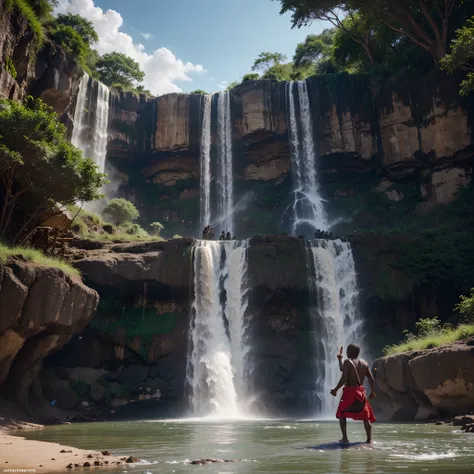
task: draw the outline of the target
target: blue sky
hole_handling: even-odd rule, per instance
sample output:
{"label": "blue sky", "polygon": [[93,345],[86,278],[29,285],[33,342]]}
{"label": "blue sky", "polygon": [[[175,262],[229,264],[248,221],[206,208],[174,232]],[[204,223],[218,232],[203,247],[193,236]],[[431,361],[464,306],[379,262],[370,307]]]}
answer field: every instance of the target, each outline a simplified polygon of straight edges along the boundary
{"label": "blue sky", "polygon": [[[60,0],[62,11],[78,12],[95,22],[101,38],[99,52],[103,53],[115,48],[133,56],[132,45],[136,50],[137,60],[142,63],[147,77],[145,84],[158,93],[172,92],[178,90],[189,91],[200,88],[210,92],[218,91],[225,83],[240,79],[242,75],[250,71],[253,61],[261,51],[284,52],[290,60],[298,42],[303,41],[307,34],[320,32],[324,25],[317,22],[308,27],[291,30],[290,15],[279,16],[280,2],[270,0]],[[110,8],[119,14],[111,15],[106,13]],[[135,48],[139,42],[144,46]],[[132,38],[127,40],[124,34]]]}

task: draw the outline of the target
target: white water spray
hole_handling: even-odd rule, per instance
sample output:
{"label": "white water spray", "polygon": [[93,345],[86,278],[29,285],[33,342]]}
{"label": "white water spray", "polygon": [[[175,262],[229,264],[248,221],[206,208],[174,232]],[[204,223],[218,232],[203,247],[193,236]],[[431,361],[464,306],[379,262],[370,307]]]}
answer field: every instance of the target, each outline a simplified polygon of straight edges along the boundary
{"label": "white water spray", "polygon": [[212,95],[206,95],[203,97],[204,103],[202,128],[201,133],[200,166],[201,207],[201,229],[210,224],[211,220],[211,205],[210,207],[211,194],[210,190],[211,182],[210,152],[211,148],[211,117]]}
{"label": "white water spray", "polygon": [[334,415],[338,400],[330,394],[330,390],[336,386],[341,374],[336,356],[341,345],[345,347],[350,343],[356,342],[360,344],[361,334],[361,322],[357,314],[357,302],[358,296],[357,281],[354,261],[350,244],[339,241],[316,240],[310,242],[309,250],[315,272],[315,278],[309,281],[316,305],[312,310],[315,352],[315,371],[318,375],[316,382],[315,392],[321,403],[321,415]]}
{"label": "white water spray", "polygon": [[247,357],[249,349],[244,315],[247,305],[247,263],[246,256],[248,243],[244,241],[221,242],[217,241],[198,241],[195,248],[194,261],[194,277],[195,297],[193,305],[194,315],[190,338],[192,350],[188,358],[187,380],[191,391],[191,404],[195,415],[225,418],[239,418],[244,416],[247,396]]}
{"label": "white water spray", "polygon": [[101,172],[105,172],[105,164],[107,149],[109,108],[109,99],[110,93],[108,88],[103,84],[90,78],[85,72],[80,83],[74,117],[74,126],[71,139],[72,143],[83,151],[84,156],[92,159],[98,165]]}
{"label": "white water spray", "polygon": [[309,226],[313,229],[328,230],[328,225],[323,200],[320,194],[317,174],[314,142],[313,137],[313,124],[306,80],[305,81],[291,82],[286,85],[286,92],[288,107],[288,127],[292,159],[292,167],[294,183],[294,200],[292,206],[293,220],[291,233],[296,234],[303,225]]}
{"label": "white water spray", "polygon": [[233,167],[232,144],[232,129],[231,114],[230,95],[229,91],[218,92],[217,109],[218,144],[219,148],[218,169],[217,187],[218,191],[218,222],[222,225],[222,229],[226,232],[234,233],[233,220]]}

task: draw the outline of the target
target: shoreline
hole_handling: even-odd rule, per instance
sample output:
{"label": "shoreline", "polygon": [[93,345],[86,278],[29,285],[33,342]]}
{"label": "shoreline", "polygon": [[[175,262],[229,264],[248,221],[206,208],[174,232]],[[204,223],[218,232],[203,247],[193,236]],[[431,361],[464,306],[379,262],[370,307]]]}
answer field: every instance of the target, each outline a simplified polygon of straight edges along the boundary
{"label": "shoreline", "polygon": [[113,455],[107,451],[100,451],[86,450],[47,441],[28,440],[19,433],[17,435],[17,430],[43,430],[44,425],[20,421],[0,419],[0,466],[3,472],[29,472],[44,473],[77,469],[98,468],[115,468],[126,465],[131,467],[139,460],[131,457],[121,457]]}

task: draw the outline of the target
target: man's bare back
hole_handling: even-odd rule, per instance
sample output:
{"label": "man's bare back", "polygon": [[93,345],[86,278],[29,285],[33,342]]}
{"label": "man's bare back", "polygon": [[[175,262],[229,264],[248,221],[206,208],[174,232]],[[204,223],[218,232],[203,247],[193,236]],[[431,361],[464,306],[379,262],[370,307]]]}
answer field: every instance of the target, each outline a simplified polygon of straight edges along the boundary
{"label": "man's bare back", "polygon": [[[364,384],[365,377],[369,374],[369,365],[364,359],[358,358],[352,360],[352,361],[356,368],[359,376],[360,386]],[[359,385],[356,374],[352,365],[352,364],[348,358],[344,362],[343,370],[346,369],[347,373],[347,378],[346,385],[351,386],[355,386]]]}

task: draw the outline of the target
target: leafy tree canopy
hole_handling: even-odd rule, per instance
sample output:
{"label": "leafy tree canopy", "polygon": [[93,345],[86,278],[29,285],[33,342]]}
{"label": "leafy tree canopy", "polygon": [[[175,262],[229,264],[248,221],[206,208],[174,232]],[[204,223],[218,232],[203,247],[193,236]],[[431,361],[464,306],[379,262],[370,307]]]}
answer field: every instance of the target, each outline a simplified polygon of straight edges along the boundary
{"label": "leafy tree canopy", "polygon": [[252,67],[252,71],[259,71],[266,72],[270,67],[275,66],[282,63],[287,59],[286,55],[279,53],[261,52],[255,61]]}
{"label": "leafy tree canopy", "polygon": [[[91,160],[82,157],[82,152],[71,144],[66,137],[66,129],[52,109],[44,104],[41,100],[29,98],[24,104],[7,100],[0,100],[0,238],[7,238],[14,243],[22,236],[27,235],[38,225],[37,219],[40,214],[52,213],[58,202],[64,205],[80,201],[91,201],[102,197],[99,191],[106,181],[104,175],[100,173],[96,164]],[[29,197],[25,212],[18,207],[18,200],[27,193]],[[11,222],[17,224],[12,229]]]}
{"label": "leafy tree canopy", "polygon": [[452,73],[456,70],[459,69],[467,72],[467,77],[461,84],[461,95],[467,95],[474,91],[474,17],[473,17],[467,21],[466,25],[458,30],[456,34],[456,38],[452,41],[450,53],[441,60],[442,68]]}
{"label": "leafy tree canopy", "polygon": [[206,95],[207,93],[207,92],[201,89],[197,89],[193,91],[192,90],[191,94],[195,94]]}
{"label": "leafy tree canopy", "polygon": [[138,63],[133,59],[122,53],[116,52],[112,52],[101,57],[97,62],[96,67],[101,77],[102,82],[110,86],[114,84],[122,84],[128,86],[132,85],[133,82],[141,83],[145,76]]}
{"label": "leafy tree canopy", "polygon": [[257,80],[261,77],[260,76],[258,73],[247,73],[249,74],[245,74],[242,78],[242,82],[245,82]]}
{"label": "leafy tree canopy", "polygon": [[474,287],[470,292],[469,296],[460,296],[460,302],[456,305],[455,309],[463,318],[466,322],[474,323]]}
{"label": "leafy tree canopy", "polygon": [[[459,0],[400,0],[396,1],[378,0],[279,0],[281,4],[281,13],[292,12],[293,27],[300,27],[308,24],[315,20],[325,20],[331,22],[335,27],[344,29],[344,19],[358,13],[369,19],[372,25],[382,23],[395,32],[406,38],[427,52],[437,63],[446,53],[449,31],[455,8],[460,6]],[[360,42],[368,44],[367,38],[359,37]]]}
{"label": "leafy tree canopy", "polygon": [[92,22],[79,15],[70,13],[68,14],[60,14],[56,19],[56,24],[72,28],[81,36],[84,42],[89,46],[99,41],[98,35],[94,28]]}
{"label": "leafy tree canopy", "polygon": [[121,198],[116,198],[109,201],[105,207],[103,211],[104,215],[108,216],[112,221],[116,225],[122,225],[127,222],[132,222],[139,218],[140,214],[136,207],[129,201],[125,199]]}
{"label": "leafy tree canopy", "polygon": [[332,53],[332,48],[336,31],[335,29],[325,29],[322,34],[314,35],[308,35],[303,43],[298,43],[293,59],[294,63],[296,67],[305,66],[316,64],[330,56]]}
{"label": "leafy tree canopy", "polygon": [[52,33],[52,37],[55,43],[59,45],[76,59],[81,65],[85,65],[90,52],[90,48],[81,35],[73,27],[60,24]]}

